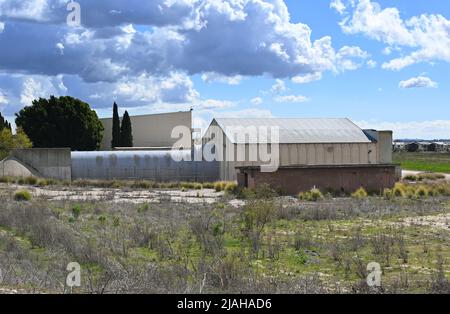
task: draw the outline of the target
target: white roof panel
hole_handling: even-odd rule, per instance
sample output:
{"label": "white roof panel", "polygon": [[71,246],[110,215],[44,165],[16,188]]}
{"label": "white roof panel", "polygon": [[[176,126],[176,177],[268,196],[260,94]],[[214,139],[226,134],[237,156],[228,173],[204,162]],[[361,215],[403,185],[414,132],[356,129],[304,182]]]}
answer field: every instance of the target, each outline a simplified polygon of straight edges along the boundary
{"label": "white roof panel", "polygon": [[254,143],[255,141],[248,138],[244,139],[237,130],[242,127],[246,128],[251,127],[259,130],[260,127],[269,128],[278,126],[280,138],[279,144],[310,143],[371,143],[371,141],[360,128],[348,119],[337,118],[335,119],[310,119],[288,118],[216,118],[215,120],[224,131],[228,138],[234,143]]}

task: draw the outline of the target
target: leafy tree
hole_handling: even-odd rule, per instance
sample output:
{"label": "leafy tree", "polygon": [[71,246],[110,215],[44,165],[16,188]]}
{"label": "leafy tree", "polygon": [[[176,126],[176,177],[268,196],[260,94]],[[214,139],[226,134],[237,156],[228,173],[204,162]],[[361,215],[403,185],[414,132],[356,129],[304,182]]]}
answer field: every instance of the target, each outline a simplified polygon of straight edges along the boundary
{"label": "leafy tree", "polygon": [[30,140],[20,127],[18,128],[15,135],[13,135],[9,128],[3,128],[0,132],[0,160],[8,156],[11,150],[15,149],[26,148],[31,148],[32,144]]}
{"label": "leafy tree", "polygon": [[113,108],[113,112],[112,131],[112,135],[111,148],[113,148],[121,146],[121,131],[120,120],[118,112],[118,107],[115,101],[114,103]]}
{"label": "leafy tree", "polygon": [[11,126],[9,122],[8,124],[8,121],[3,117],[1,113],[0,114],[0,131],[1,131],[6,128],[7,129],[11,130]]}
{"label": "leafy tree", "polygon": [[37,148],[69,147],[73,150],[86,151],[95,150],[99,148],[102,138],[104,128],[95,111],[90,109],[88,104],[78,99],[67,96],[57,98],[51,95],[50,99],[41,98],[33,101],[32,106],[26,107],[16,114],[16,125],[22,128]]}
{"label": "leafy tree", "polygon": [[121,147],[133,147],[133,143],[132,128],[131,121],[129,115],[127,111],[125,111],[122,122],[121,131]]}

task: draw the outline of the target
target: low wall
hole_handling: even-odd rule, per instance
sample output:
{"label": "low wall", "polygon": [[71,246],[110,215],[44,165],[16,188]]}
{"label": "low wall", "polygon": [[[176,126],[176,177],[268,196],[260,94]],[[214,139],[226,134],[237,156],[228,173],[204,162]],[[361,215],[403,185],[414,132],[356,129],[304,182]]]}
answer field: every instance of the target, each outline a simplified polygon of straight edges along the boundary
{"label": "low wall", "polygon": [[62,148],[58,148],[54,149],[20,149],[12,151],[9,157],[8,157],[0,163],[0,175],[5,176],[10,176],[21,177],[32,176],[64,180],[71,180],[71,156],[70,149]]}
{"label": "low wall", "polygon": [[258,168],[240,168],[240,172],[238,175],[238,182],[240,186],[246,186],[250,188],[254,188],[263,183],[267,183],[274,189],[279,189],[285,193],[291,195],[295,195],[302,191],[307,191],[314,187],[324,190],[342,191],[348,193],[353,192],[362,186],[368,191],[379,192],[386,188],[391,188],[395,185],[396,179],[395,165],[369,165],[367,166],[346,166],[324,167],[284,167],[273,173],[262,173]]}

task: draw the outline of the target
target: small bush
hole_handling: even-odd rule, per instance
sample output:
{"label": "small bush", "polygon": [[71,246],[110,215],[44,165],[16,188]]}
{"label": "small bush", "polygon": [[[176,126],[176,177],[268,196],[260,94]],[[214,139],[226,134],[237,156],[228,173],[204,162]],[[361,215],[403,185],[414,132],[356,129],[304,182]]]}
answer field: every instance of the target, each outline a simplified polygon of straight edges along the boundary
{"label": "small bush", "polygon": [[309,191],[303,192],[301,192],[298,196],[300,200],[309,201],[315,202],[316,201],[323,199],[324,197],[322,193],[319,189],[314,188]]}
{"label": "small bush", "polygon": [[404,185],[400,183],[396,183],[393,190],[393,195],[396,197],[405,197],[406,195],[406,190],[405,185]]}
{"label": "small bush", "polygon": [[72,208],[72,214],[75,219],[79,219],[78,218],[81,214],[82,210],[82,206],[79,204],[75,204]]}
{"label": "small bush", "polygon": [[236,192],[238,187],[236,183],[233,182],[229,182],[228,184],[227,182],[224,188],[225,191],[230,193],[234,193]]}
{"label": "small bush", "polygon": [[384,189],[383,193],[383,197],[388,200],[392,199],[394,197],[394,193],[392,189],[387,189],[389,188],[385,189]]}
{"label": "small bush", "polygon": [[427,198],[429,196],[429,192],[427,188],[423,186],[419,186],[415,192],[415,196],[418,198]]}
{"label": "small bush", "polygon": [[24,179],[25,183],[25,184],[30,185],[36,185],[38,181],[39,180],[35,177],[27,177]]}
{"label": "small bush", "polygon": [[26,190],[19,190],[21,191],[17,191],[14,195],[14,200],[19,201],[31,201],[32,197],[30,192]]}
{"label": "small bush", "polygon": [[362,199],[366,198],[368,195],[368,194],[364,188],[362,187],[361,187],[353,193],[351,195],[353,198]]}
{"label": "small bush", "polygon": [[418,175],[418,180],[421,181],[426,180],[433,181],[438,180],[445,179],[445,176],[443,174],[429,173],[423,173]]}
{"label": "small bush", "polygon": [[214,184],[214,188],[216,192],[220,192],[224,190],[226,185],[226,182],[217,182]]}
{"label": "small bush", "polygon": [[418,177],[414,175],[408,175],[404,177],[404,180],[407,181],[413,182],[418,181]]}
{"label": "small bush", "polygon": [[138,206],[137,210],[139,213],[143,213],[148,211],[150,208],[150,207],[149,203],[145,203],[143,204],[139,206]]}

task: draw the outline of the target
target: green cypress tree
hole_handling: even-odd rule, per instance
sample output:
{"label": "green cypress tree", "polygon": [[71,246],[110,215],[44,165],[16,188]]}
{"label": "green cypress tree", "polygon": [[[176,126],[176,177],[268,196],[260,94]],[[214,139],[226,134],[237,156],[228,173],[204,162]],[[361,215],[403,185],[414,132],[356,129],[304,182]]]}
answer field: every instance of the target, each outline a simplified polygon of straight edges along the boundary
{"label": "green cypress tree", "polygon": [[133,142],[132,129],[131,120],[127,111],[125,111],[122,121],[121,132],[121,147],[133,147]]}
{"label": "green cypress tree", "polygon": [[1,131],[6,128],[7,130],[8,128],[11,132],[11,126],[9,122],[3,117],[1,113],[0,114],[0,131]]}
{"label": "green cypress tree", "polygon": [[119,147],[121,144],[121,131],[120,120],[118,112],[118,107],[115,101],[114,103],[113,108],[113,112],[112,131],[112,135],[111,148]]}

